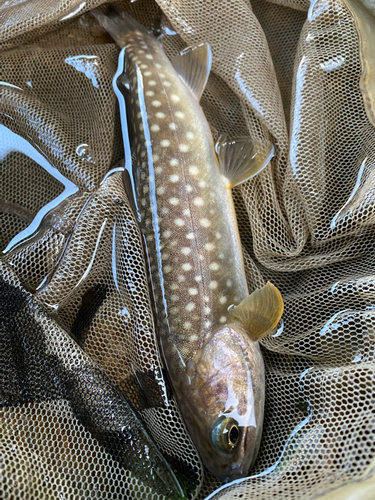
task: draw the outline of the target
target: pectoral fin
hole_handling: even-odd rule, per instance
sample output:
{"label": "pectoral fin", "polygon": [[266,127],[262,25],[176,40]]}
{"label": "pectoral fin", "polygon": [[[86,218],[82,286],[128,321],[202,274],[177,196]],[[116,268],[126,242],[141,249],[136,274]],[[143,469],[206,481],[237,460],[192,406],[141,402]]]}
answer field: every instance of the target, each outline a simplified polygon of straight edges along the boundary
{"label": "pectoral fin", "polygon": [[253,341],[258,341],[272,331],[279,321],[283,313],[284,306],[282,297],[278,289],[268,281],[264,287],[255,291],[244,299],[238,306],[234,306],[230,311],[230,315],[235,319],[241,322],[243,326]]}
{"label": "pectoral fin", "polygon": [[175,69],[181,78],[199,101],[206,85],[211,68],[212,60],[212,55],[210,45],[206,43],[193,47],[191,47],[186,49],[173,59],[172,63]]}
{"label": "pectoral fin", "polygon": [[229,140],[225,135],[221,135],[218,140],[215,147],[218,157],[221,172],[227,181],[230,188],[240,184],[253,177],[265,168],[274,155],[274,146],[268,141],[254,141],[247,137],[240,137]]}

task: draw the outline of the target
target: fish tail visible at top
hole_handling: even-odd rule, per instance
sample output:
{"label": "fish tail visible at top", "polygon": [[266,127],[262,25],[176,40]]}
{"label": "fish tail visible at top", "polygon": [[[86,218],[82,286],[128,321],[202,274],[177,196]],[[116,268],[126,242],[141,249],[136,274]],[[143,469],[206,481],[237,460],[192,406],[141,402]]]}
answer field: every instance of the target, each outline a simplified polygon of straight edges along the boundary
{"label": "fish tail visible at top", "polygon": [[124,35],[134,31],[140,31],[148,35],[146,28],[139,23],[129,14],[111,5],[112,6],[107,7],[104,12],[97,9],[92,10],[91,12],[95,17],[103,28],[107,30],[112,37],[121,48],[125,47]]}

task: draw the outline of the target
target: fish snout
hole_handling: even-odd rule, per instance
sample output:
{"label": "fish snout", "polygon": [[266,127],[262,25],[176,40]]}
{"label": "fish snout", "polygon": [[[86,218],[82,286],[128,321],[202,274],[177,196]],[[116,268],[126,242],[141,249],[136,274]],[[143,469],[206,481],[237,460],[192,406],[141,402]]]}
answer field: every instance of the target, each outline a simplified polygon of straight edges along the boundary
{"label": "fish snout", "polygon": [[228,483],[236,479],[238,479],[244,477],[247,471],[245,470],[244,469],[243,463],[239,462],[234,462],[227,466],[222,472],[222,473],[217,475],[220,480],[224,483]]}
{"label": "fish snout", "polygon": [[226,466],[220,479],[225,483],[233,481],[233,480],[242,478],[249,474],[249,472],[254,455],[254,448],[253,444],[254,440],[254,434],[255,428],[251,426],[245,428],[243,434],[243,439],[241,445],[240,450],[238,450],[237,460],[235,460],[231,463]]}

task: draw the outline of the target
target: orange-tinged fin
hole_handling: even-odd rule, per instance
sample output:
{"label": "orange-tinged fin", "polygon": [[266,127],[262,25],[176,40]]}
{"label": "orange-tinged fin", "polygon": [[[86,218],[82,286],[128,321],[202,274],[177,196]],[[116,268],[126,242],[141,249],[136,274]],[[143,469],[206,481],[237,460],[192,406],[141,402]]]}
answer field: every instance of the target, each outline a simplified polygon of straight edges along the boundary
{"label": "orange-tinged fin", "polygon": [[199,101],[206,85],[211,68],[212,60],[212,52],[209,44],[204,43],[194,47],[190,47],[185,49],[177,56],[172,59],[172,63],[176,71],[187,86],[198,100]]}
{"label": "orange-tinged fin", "polygon": [[232,307],[229,312],[232,317],[240,322],[248,333],[250,337],[253,341],[258,341],[274,329],[278,323],[283,313],[284,305],[280,291],[272,283],[268,282],[265,286],[249,295],[237,306]]}
{"label": "orange-tinged fin", "polygon": [[268,141],[254,141],[247,137],[241,137],[229,139],[225,135],[221,135],[218,140],[215,147],[219,162],[221,172],[230,188],[240,184],[253,177],[263,170],[268,164],[271,159],[274,155],[274,146]]}

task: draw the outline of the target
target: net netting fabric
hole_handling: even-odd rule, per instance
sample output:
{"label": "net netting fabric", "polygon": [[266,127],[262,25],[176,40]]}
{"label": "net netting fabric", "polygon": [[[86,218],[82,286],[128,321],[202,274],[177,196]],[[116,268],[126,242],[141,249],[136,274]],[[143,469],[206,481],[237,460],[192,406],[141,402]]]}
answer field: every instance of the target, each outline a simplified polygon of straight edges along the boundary
{"label": "net netting fabric", "polygon": [[[374,198],[375,127],[369,121],[360,87],[362,64],[359,49],[360,34],[351,10],[343,0],[288,0],[184,1],[172,0],[116,2],[158,35],[169,58],[187,46],[209,41],[213,52],[213,68],[201,102],[215,138],[222,134],[272,140],[277,156],[260,175],[233,190],[250,292],[270,280],[282,291],[286,310],[278,330],[261,341],[266,370],[266,400],[264,429],[259,456],[249,478],[213,493],[220,485],[203,467],[183,424],[166,379],[158,350],[141,236],[123,186],[120,170],[124,156],[118,107],[112,87],[119,49],[88,12],[102,2],[48,2],[3,2],[0,8],[0,201],[1,289],[0,320],[1,330],[0,497],[9,498],[173,498],[175,475],[189,497],[310,499],[352,481],[372,477],[375,457],[374,428],[375,369]],[[371,0],[367,1],[369,23],[375,28]]]}

